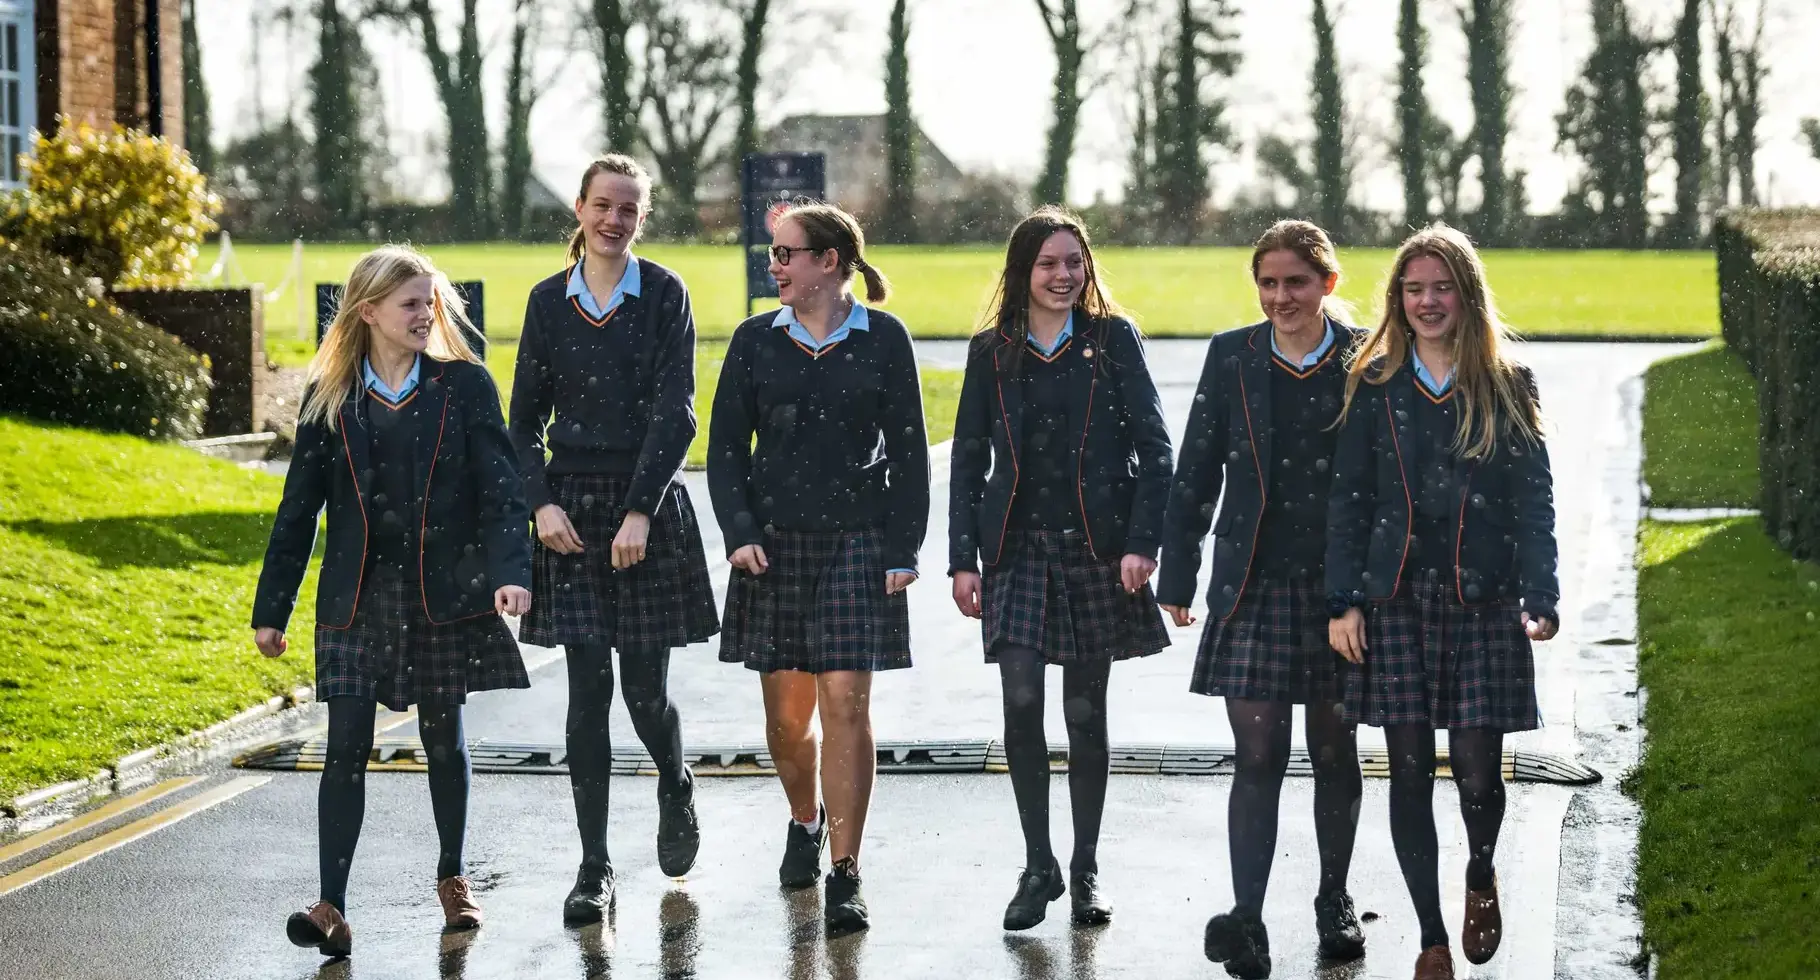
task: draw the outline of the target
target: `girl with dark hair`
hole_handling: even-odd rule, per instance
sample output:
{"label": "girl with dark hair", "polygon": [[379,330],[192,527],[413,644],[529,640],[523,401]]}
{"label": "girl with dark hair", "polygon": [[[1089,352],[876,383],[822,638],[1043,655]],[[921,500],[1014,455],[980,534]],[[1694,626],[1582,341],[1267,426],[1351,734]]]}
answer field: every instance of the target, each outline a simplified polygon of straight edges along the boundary
{"label": "girl with dark hair", "polygon": [[[736,329],[727,350],[710,424],[708,478],[732,566],[720,658],[760,672],[768,743],[791,810],[779,876],[785,888],[809,887],[818,879],[822,845],[830,846],[834,863],[825,884],[824,919],[831,935],[868,927],[858,861],[876,762],[869,713],[872,672],[911,667],[907,595],[928,521],[930,472],[917,365],[909,333],[900,320],[855,300],[849,284],[858,274],[871,304],[888,298],[888,281],[865,257],[863,233],[852,216],[827,204],[791,207],[775,223],[770,267],[784,308],[749,318]],[[817,805],[817,744],[811,725],[818,713],[827,748],[821,759],[822,807]]]}
{"label": "girl with dark hair", "polygon": [[448,279],[414,250],[389,245],[363,256],[352,269],[339,309],[307,373],[293,456],[259,580],[252,618],[256,646],[266,657],[279,657],[324,508],[327,520],[315,613],[316,697],[328,706],[327,748],[319,789],[320,899],[286,923],[290,941],[334,957],[351,954],[352,931],[345,917],[348,876],[364,816],[364,777],[373,742],[376,703],[402,712],[415,702],[440,848],[436,892],[449,928],[473,928],[483,919],[462,863],[470,774],[461,709],[468,692],[530,686],[517,646],[500,614],[523,614],[531,603],[526,509],[494,382],[466,340],[472,328]]}
{"label": "girl with dark hair", "polygon": [[1469,842],[1462,947],[1471,964],[1485,963],[1497,952],[1502,930],[1494,857],[1504,810],[1503,735],[1539,726],[1532,643],[1555,635],[1559,593],[1550,468],[1533,374],[1503,350],[1509,334],[1498,313],[1479,256],[1465,235],[1440,225],[1410,237],[1396,255],[1382,319],[1349,368],[1330,496],[1325,574],[1332,611],[1330,643],[1356,667],[1346,689],[1346,718],[1384,728],[1391,762],[1390,818],[1394,847],[1420,923],[1422,951],[1415,966],[1416,980],[1450,980],[1455,974],[1437,881],[1438,848],[1432,801],[1437,729],[1448,730],[1449,759]]}
{"label": "girl with dark hair", "polygon": [[1025,840],[1026,864],[1002,922],[1007,930],[1029,929],[1045,919],[1048,905],[1068,890],[1051,844],[1049,824],[1049,759],[1043,720],[1045,666],[1062,666],[1074,839],[1070,867],[1073,922],[1106,923],[1113,912],[1098,883],[1097,848],[1110,764],[1106,710],[1107,686],[1113,661],[1155,654],[1169,644],[1149,586],[1161,533],[1171,460],[1169,436],[1136,328],[1107,295],[1099,280],[1086,230],[1075,215],[1046,206],[1020,222],[1009,238],[1005,267],[985,326],[970,346],[954,433],[950,505],[950,560],[953,597],[962,614],[981,619],[986,660],[1001,670],[1007,758]]}
{"label": "girl with dark hair", "polygon": [[1269,229],[1255,244],[1250,268],[1266,321],[1217,335],[1210,344],[1188,423],[1169,505],[1158,599],[1179,627],[1190,625],[1204,538],[1211,527],[1215,536],[1209,613],[1190,688],[1196,693],[1224,698],[1236,745],[1237,769],[1228,800],[1229,850],[1235,908],[1208,921],[1203,952],[1237,978],[1268,978],[1272,967],[1262,911],[1277,840],[1280,791],[1289,764],[1294,708],[1304,705],[1306,741],[1315,778],[1314,817],[1321,872],[1314,907],[1320,953],[1331,960],[1362,957],[1364,940],[1346,887],[1362,788],[1354,726],[1341,715],[1343,660],[1329,647],[1322,573],[1330,467],[1345,376],[1345,356],[1363,336],[1334,292],[1341,276],[1334,245],[1323,229],[1304,221],[1283,221]]}
{"label": "girl with dark hair", "polygon": [[565,648],[569,689],[567,757],[583,854],[575,885],[563,903],[565,922],[599,921],[614,900],[614,878],[606,844],[612,754],[609,726],[616,649],[620,686],[633,726],[658,771],[658,858],[663,873],[679,877],[691,869],[700,844],[692,775],[683,755],[679,715],[666,690],[670,649],[707,639],[719,630],[696,514],[679,475],[697,426],[693,407],[695,330],[687,288],[674,272],[631,253],[649,212],[651,177],[629,157],[609,154],[587,167],[574,208],[579,225],[570,242],[570,268],[537,284],[529,296],[511,401],[511,431],[536,523],[535,603],[520,629],[523,642]]}

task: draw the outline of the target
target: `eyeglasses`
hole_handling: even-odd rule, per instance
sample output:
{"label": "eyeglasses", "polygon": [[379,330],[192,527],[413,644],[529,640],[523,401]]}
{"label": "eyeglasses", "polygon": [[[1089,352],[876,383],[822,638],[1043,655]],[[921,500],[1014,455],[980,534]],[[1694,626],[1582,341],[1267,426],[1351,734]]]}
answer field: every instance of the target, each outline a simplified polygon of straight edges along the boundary
{"label": "eyeglasses", "polygon": [[813,254],[828,251],[824,248],[804,247],[796,247],[774,244],[769,247],[769,254],[771,259],[780,265],[788,265],[795,253],[804,252]]}

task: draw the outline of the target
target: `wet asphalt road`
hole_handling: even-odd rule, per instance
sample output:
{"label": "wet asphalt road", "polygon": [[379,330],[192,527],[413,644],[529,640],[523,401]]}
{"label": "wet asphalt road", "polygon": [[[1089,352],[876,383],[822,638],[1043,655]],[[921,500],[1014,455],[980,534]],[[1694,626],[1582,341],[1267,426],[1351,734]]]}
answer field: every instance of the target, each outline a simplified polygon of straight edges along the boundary
{"label": "wet asphalt road", "polygon": [[[470,825],[470,861],[491,921],[477,936],[440,937],[433,890],[434,836],[421,776],[376,773],[350,894],[357,955],[320,975],[372,977],[1223,977],[1199,955],[1200,924],[1231,902],[1225,861],[1225,778],[1114,777],[1100,862],[1120,914],[1106,930],[1071,931],[1064,912],[1026,936],[1007,940],[997,924],[1022,858],[1009,784],[1003,775],[881,777],[863,859],[877,924],[870,936],[824,943],[814,894],[782,896],[774,884],[784,811],[773,779],[703,779],[704,852],[695,874],[678,890],[654,868],[652,779],[619,780],[612,841],[623,887],[615,929],[564,931],[555,913],[577,858],[565,779],[545,776],[477,776]],[[278,774],[268,785],[0,900],[0,979],[73,977],[302,977],[316,974],[320,958],[284,943],[282,917],[315,894],[314,774]],[[1611,542],[1601,480],[1619,418],[1618,385],[1673,346],[1533,345],[1521,354],[1538,372],[1551,431],[1564,597],[1562,636],[1537,651],[1544,729],[1510,741],[1514,747],[1574,756],[1582,645],[1596,641],[1605,597],[1583,594],[1588,565],[1604,566]],[[880,740],[997,736],[1001,726],[995,673],[982,662],[977,625],[956,614],[946,592],[945,466],[940,464],[923,578],[911,591],[916,669],[879,675],[872,710]],[[1388,842],[1383,782],[1368,781],[1352,884],[1361,912],[1374,911],[1365,963],[1316,974],[1309,903],[1314,875],[1309,781],[1286,784],[1277,866],[1267,913],[1280,977],[1406,977],[1416,951],[1411,914]],[[1488,966],[1461,970],[1461,976],[1531,978],[1556,975],[1556,888],[1568,788],[1513,785],[1499,860],[1507,921],[1505,950]],[[1174,649],[1115,670],[1109,708],[1115,743],[1229,744],[1222,705],[1185,691],[1199,627],[1174,632]],[[671,683],[692,745],[762,742],[756,675],[718,662],[711,642],[674,652]],[[470,738],[560,743],[567,690],[560,659],[536,673],[531,691],[477,695],[467,718]],[[1205,342],[1152,342],[1150,362],[1179,441]],[[1450,787],[1436,791],[1446,904],[1457,923],[1463,842]],[[691,475],[712,561],[722,553],[699,475]],[[1053,811],[1058,852],[1068,851],[1066,786],[1058,776]],[[926,361],[957,360],[958,344],[922,344]],[[1051,683],[1050,737],[1060,742],[1059,684]],[[629,722],[616,707],[618,745],[636,747]]]}

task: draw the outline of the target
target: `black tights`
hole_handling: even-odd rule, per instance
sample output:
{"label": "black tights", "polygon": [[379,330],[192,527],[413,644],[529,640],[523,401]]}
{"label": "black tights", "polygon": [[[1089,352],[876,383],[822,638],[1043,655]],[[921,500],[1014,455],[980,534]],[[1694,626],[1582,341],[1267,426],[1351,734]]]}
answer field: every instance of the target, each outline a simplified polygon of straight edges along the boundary
{"label": "black tights", "polygon": [[[1026,867],[1032,870],[1047,869],[1054,860],[1049,827],[1049,760],[1044,728],[1044,676],[1046,664],[1043,653],[1029,648],[1001,647],[997,653],[1003,692],[1006,755],[1026,844]],[[1063,666],[1064,717],[1069,741],[1068,777],[1074,834],[1071,868],[1076,873],[1097,872],[1097,847],[1110,767],[1106,706],[1110,660]]]}
{"label": "black tights", "polygon": [[[1236,771],[1229,797],[1229,853],[1236,909],[1254,915],[1261,915],[1277,841],[1280,792],[1290,757],[1294,702],[1227,698],[1227,709],[1236,744]],[[1320,863],[1320,893],[1328,893],[1346,888],[1363,787],[1356,746],[1356,726],[1343,720],[1338,703],[1309,704],[1305,713],[1305,734],[1314,777],[1314,820]]]}
{"label": "black tights", "polygon": [[[374,743],[374,700],[341,695],[328,699],[329,721],[325,762],[319,786],[319,865],[322,900],[345,912],[347,883],[364,816],[366,766]],[[463,849],[470,778],[469,758],[462,726],[461,704],[419,704],[418,709],[420,736],[426,752],[432,808],[439,839],[438,879],[464,874]]]}
{"label": "black tights", "polygon": [[[612,652],[608,647],[573,645],[566,649],[569,695],[566,732],[567,759],[582,849],[583,865],[598,870],[610,866],[607,843],[609,789],[613,761],[609,725],[614,683]],[[620,686],[635,732],[651,756],[659,776],[659,795],[672,796],[687,790],[689,777],[682,749],[679,713],[667,693],[668,648],[649,651],[619,651]]]}
{"label": "black tights", "polygon": [[[1432,803],[1436,740],[1434,731],[1426,725],[1398,725],[1385,728],[1391,771],[1390,815],[1393,845],[1420,923],[1423,947],[1448,944],[1449,938],[1441,913],[1438,880],[1438,845]],[[1505,793],[1501,770],[1503,732],[1487,729],[1457,729],[1449,731],[1450,763],[1471,850],[1466,875],[1469,890],[1489,889],[1493,881],[1495,849],[1505,809]]]}

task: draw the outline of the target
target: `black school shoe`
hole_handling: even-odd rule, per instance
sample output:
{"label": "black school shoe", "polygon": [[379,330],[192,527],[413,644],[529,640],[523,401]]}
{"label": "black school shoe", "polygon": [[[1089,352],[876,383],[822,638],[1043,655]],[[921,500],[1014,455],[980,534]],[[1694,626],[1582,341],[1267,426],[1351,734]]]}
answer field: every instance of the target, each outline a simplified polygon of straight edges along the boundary
{"label": "black school shoe", "polygon": [[1326,959],[1349,961],[1362,957],[1365,952],[1365,940],[1349,894],[1343,889],[1330,893],[1317,895],[1314,904],[1320,955]]}
{"label": "black school shoe", "polygon": [[1026,869],[1021,873],[1015,894],[1008,904],[1003,917],[1003,929],[1010,931],[1028,930],[1045,920],[1048,904],[1060,898],[1065,892],[1059,863],[1052,859],[1048,867],[1040,869]]}
{"label": "black school shoe", "polygon": [[861,893],[861,880],[852,857],[835,862],[824,883],[824,916],[826,931],[829,936],[840,936],[869,928],[868,910]]}
{"label": "black school shoe", "polygon": [[582,925],[601,921],[616,901],[615,876],[611,868],[593,869],[585,866],[579,870],[575,884],[563,902],[563,916],[565,924]]}
{"label": "black school shoe", "polygon": [[1271,965],[1267,933],[1261,918],[1243,914],[1236,911],[1213,916],[1206,925],[1204,937],[1204,953],[1210,961],[1222,963],[1230,976],[1244,980],[1266,980],[1271,974]]}
{"label": "black school shoe", "polygon": [[1111,922],[1113,907],[1100,890],[1095,872],[1078,872],[1071,875],[1070,883],[1073,923],[1081,925],[1101,925]]}
{"label": "black school shoe", "polygon": [[785,851],[779,870],[779,878],[781,886],[791,889],[812,887],[820,877],[820,856],[828,835],[828,822],[824,806],[818,809],[819,831],[812,836],[804,826],[793,819],[789,821]]}
{"label": "black school shoe", "polygon": [[659,793],[659,819],[657,835],[657,847],[660,870],[667,876],[677,878],[684,876],[691,870],[698,854],[700,843],[699,823],[694,805],[695,780],[691,774],[684,793],[669,799]]}

